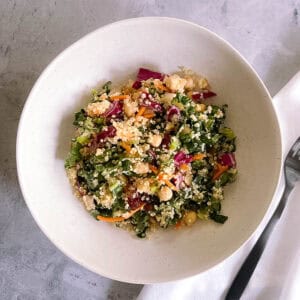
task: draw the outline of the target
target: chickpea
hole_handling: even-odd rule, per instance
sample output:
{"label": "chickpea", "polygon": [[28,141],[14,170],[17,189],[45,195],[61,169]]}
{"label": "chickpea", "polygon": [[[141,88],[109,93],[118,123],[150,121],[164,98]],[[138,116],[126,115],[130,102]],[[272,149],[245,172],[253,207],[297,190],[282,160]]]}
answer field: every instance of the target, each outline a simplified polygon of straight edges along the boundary
{"label": "chickpea", "polygon": [[149,139],[148,140],[149,143],[154,147],[159,147],[162,141],[162,136],[160,134],[156,134],[154,135],[150,135]]}
{"label": "chickpea", "polygon": [[187,79],[182,78],[176,74],[174,74],[165,78],[165,80],[164,80],[168,88],[175,92],[183,92],[184,90],[185,85],[187,81],[185,80]]}
{"label": "chickpea", "polygon": [[192,78],[192,77],[189,76],[185,78],[186,80],[185,88],[188,90],[192,90],[195,86],[194,82]]}
{"label": "chickpea", "polygon": [[188,226],[190,226],[194,224],[196,222],[197,218],[197,214],[193,211],[187,211],[184,216],[183,219],[184,223]]}
{"label": "chickpea", "polygon": [[141,162],[137,162],[134,166],[133,171],[137,174],[144,174],[149,172],[150,171],[149,166],[149,164],[147,163]]}
{"label": "chickpea", "polygon": [[173,194],[172,190],[168,187],[167,186],[163,186],[163,188],[162,186],[158,193],[158,198],[159,196],[160,201],[167,201],[171,199],[173,195]]}
{"label": "chickpea", "polygon": [[138,106],[137,102],[126,99],[124,102],[124,111],[127,117],[130,117],[134,115],[138,110]]}

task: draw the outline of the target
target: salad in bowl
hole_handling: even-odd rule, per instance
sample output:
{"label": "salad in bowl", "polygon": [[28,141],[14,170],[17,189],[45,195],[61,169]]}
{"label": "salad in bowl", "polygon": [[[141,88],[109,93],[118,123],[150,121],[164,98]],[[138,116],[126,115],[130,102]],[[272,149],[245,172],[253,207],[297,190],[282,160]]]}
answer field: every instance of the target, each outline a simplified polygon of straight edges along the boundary
{"label": "salad in bowl", "polygon": [[76,194],[90,214],[100,221],[113,223],[117,226],[133,231],[140,238],[146,237],[147,233],[158,227],[164,228],[173,227],[177,229],[194,224],[198,220],[211,220],[223,224],[228,218],[221,212],[221,204],[224,198],[224,186],[234,181],[237,173],[235,155],[235,143],[236,137],[232,129],[224,125],[227,105],[219,106],[208,100],[216,96],[206,79],[185,68],[174,74],[165,74],[140,68],[136,78],[118,88],[113,87],[111,82],[106,82],[100,90],[95,90],[88,105],[75,114],[74,124],[77,132],[71,142],[71,149],[65,163],[68,176]]}

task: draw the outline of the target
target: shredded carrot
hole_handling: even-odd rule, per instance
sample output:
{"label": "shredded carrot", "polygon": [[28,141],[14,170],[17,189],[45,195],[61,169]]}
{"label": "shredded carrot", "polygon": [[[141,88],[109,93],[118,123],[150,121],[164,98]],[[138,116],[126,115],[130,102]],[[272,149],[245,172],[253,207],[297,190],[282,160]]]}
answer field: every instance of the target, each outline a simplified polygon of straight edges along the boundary
{"label": "shredded carrot", "polygon": [[175,225],[175,229],[177,230],[181,228],[183,224],[182,220],[179,220]]}
{"label": "shredded carrot", "polygon": [[163,91],[170,92],[170,89],[159,82],[155,82],[155,86],[158,90],[159,89]]}
{"label": "shredded carrot", "polygon": [[183,171],[188,171],[189,170],[189,166],[186,164],[182,164],[178,167]]}
{"label": "shredded carrot", "polygon": [[170,175],[166,173],[165,173],[162,172],[158,174],[158,179],[164,181],[164,180],[172,178],[172,175]]}
{"label": "shredded carrot", "polygon": [[202,160],[205,156],[206,158],[206,154],[200,153],[193,155],[193,159],[192,157],[193,161],[198,160]]}
{"label": "shredded carrot", "polygon": [[98,214],[97,219],[105,222],[111,222],[109,223],[118,222],[125,220],[125,218],[121,216],[119,217],[106,217],[99,215]]}
{"label": "shredded carrot", "polygon": [[171,189],[175,191],[179,191],[176,187],[170,180],[166,179],[164,180],[163,180],[167,186],[171,188]]}
{"label": "shredded carrot", "polygon": [[158,173],[158,171],[157,167],[156,167],[153,165],[149,164],[149,167],[152,172],[156,174]]}
{"label": "shredded carrot", "polygon": [[122,216],[114,217],[106,217],[99,215],[98,214],[97,219],[105,222],[109,222],[111,223],[115,222],[119,222],[129,218],[134,215],[137,211],[141,210],[145,205],[146,204],[142,204],[142,205],[135,209],[123,214]]}
{"label": "shredded carrot", "polygon": [[139,110],[136,116],[139,117],[137,116],[142,116],[144,113],[146,109],[145,105],[144,107],[143,105]]}
{"label": "shredded carrot", "polygon": [[153,113],[149,113],[145,114],[142,116],[148,119],[150,119],[154,117],[156,115]]}
{"label": "shredded carrot", "polygon": [[128,212],[123,214],[122,217],[124,217],[124,219],[127,219],[134,215],[134,214],[140,210],[144,207],[146,203],[144,203],[137,208]]}
{"label": "shredded carrot", "polygon": [[215,180],[217,180],[228,168],[228,166],[223,166],[223,165],[218,163],[216,168],[212,179]]}
{"label": "shredded carrot", "polygon": [[125,152],[130,153],[131,149],[130,145],[123,141],[119,144],[127,151]]}
{"label": "shredded carrot", "polygon": [[114,101],[125,100],[125,99],[129,99],[131,97],[128,95],[113,95],[115,96],[110,96],[110,99]]}

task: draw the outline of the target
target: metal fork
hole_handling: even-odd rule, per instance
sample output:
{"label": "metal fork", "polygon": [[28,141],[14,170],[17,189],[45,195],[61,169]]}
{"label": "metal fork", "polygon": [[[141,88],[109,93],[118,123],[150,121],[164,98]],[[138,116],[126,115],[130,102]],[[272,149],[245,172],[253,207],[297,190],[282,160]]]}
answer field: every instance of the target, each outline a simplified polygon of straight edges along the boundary
{"label": "metal fork", "polygon": [[236,300],[240,298],[250,279],[263,252],[267,242],[268,238],[272,231],[276,223],[280,217],[286,205],[288,197],[290,193],[294,187],[296,182],[300,180],[300,136],[290,150],[285,160],[284,167],[285,184],[285,188],[281,199],[276,209],[268,223],[251,251],[247,257],[233,281],[231,285],[225,298],[225,300]]}

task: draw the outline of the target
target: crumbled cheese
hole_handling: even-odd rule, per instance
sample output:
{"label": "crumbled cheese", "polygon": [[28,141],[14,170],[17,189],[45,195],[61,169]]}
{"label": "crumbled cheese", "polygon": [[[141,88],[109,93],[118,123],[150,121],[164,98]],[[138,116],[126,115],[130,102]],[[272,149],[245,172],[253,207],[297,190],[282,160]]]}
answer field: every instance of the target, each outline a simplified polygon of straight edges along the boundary
{"label": "crumbled cheese", "polygon": [[99,116],[105,112],[110,106],[111,104],[109,101],[105,100],[104,100],[100,102],[96,102],[88,104],[87,109],[86,107],[86,111],[88,115],[88,116],[93,117]]}
{"label": "crumbled cheese", "polygon": [[171,89],[172,91],[177,92],[177,91],[182,93],[183,91],[184,93],[184,88],[187,82],[187,80],[183,78],[176,74],[172,74],[174,75],[166,76],[164,80],[164,81],[167,87]]}

